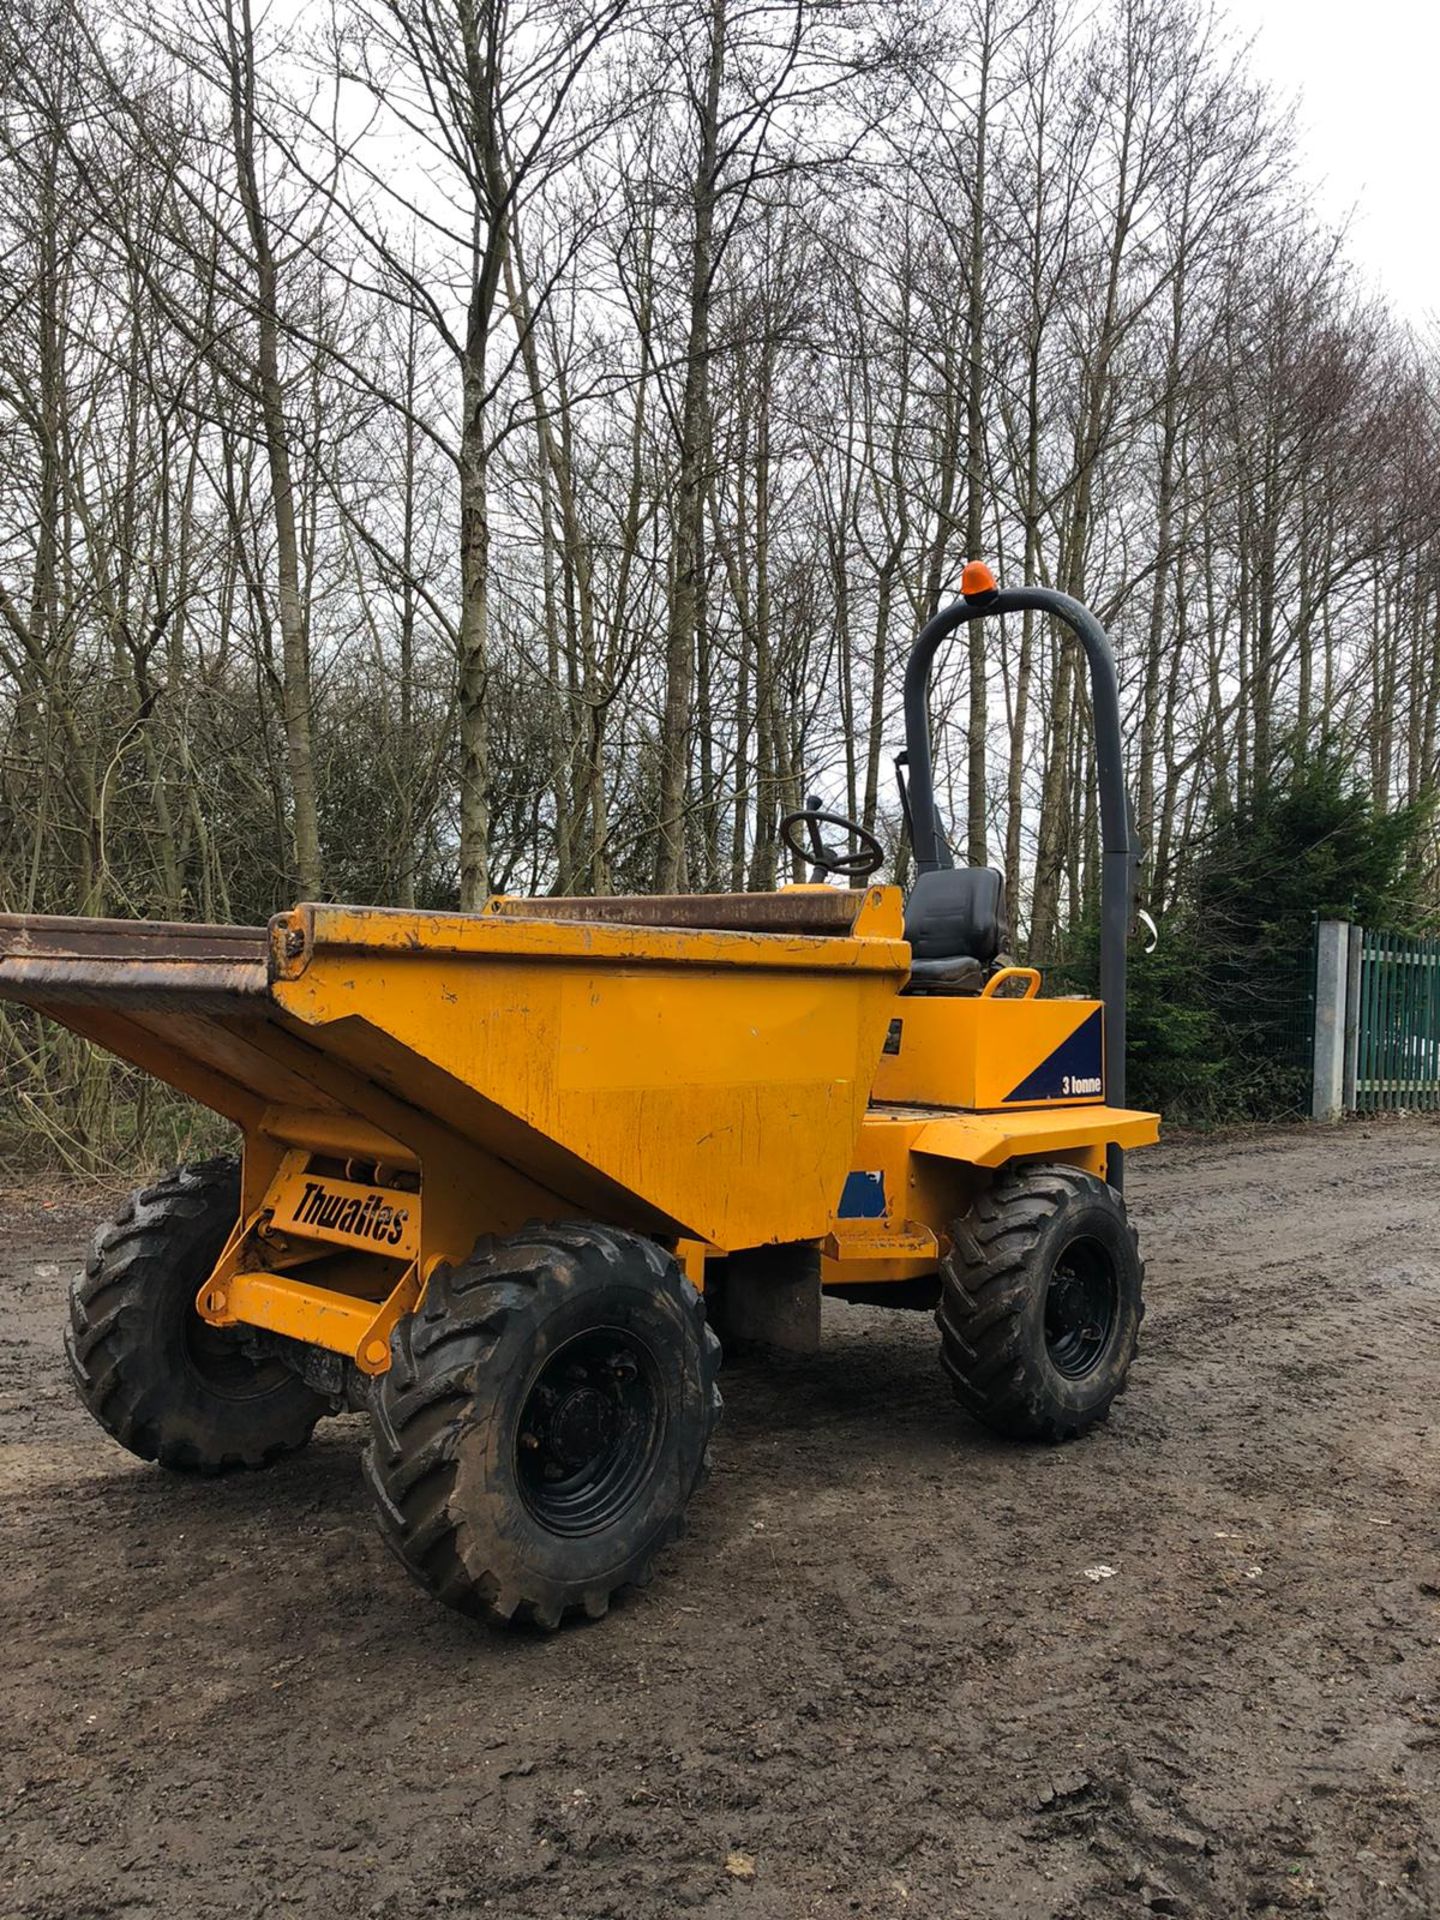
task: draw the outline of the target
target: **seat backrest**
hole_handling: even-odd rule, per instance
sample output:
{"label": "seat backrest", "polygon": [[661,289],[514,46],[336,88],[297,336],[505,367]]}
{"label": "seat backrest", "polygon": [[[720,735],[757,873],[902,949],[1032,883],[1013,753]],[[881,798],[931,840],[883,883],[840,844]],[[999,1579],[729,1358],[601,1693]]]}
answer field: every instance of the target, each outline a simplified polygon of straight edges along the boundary
{"label": "seat backrest", "polygon": [[1006,939],[1005,882],[1001,872],[988,868],[957,868],[921,873],[914,879],[905,909],[904,932],[916,960],[935,960],[966,956],[989,965],[1001,951]]}

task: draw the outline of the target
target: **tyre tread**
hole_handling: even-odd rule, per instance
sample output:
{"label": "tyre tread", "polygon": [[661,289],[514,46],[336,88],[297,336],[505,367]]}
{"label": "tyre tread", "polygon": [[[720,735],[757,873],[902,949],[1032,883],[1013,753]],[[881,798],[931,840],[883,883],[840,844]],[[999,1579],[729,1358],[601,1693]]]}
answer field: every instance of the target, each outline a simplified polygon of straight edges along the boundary
{"label": "tyre tread", "polygon": [[238,1159],[225,1154],[177,1168],[145,1188],[130,1195],[113,1219],[97,1228],[85,1265],[71,1284],[64,1348],[80,1401],[111,1437],[137,1457],[170,1468],[210,1475],[238,1468],[259,1469],[306,1444],[325,1405],[318,1397],[292,1396],[284,1427],[270,1438],[238,1446],[217,1439],[213,1447],[201,1449],[191,1437],[166,1436],[162,1378],[143,1332],[139,1308],[144,1291],[162,1281],[173,1259],[173,1237],[177,1226],[195,1226],[220,1211],[233,1213],[238,1186]]}
{"label": "tyre tread", "polygon": [[[487,1235],[464,1263],[436,1268],[419,1311],[399,1324],[392,1339],[392,1367],[380,1378],[363,1466],[385,1542],[420,1585],[453,1609],[500,1625],[527,1624],[551,1632],[572,1612],[603,1618],[620,1587],[648,1585],[655,1557],[682,1531],[683,1511],[659,1532],[644,1560],[613,1585],[592,1582],[570,1603],[559,1607],[551,1596],[508,1588],[499,1570],[489,1565],[455,1498],[460,1442],[473,1423],[473,1407],[484,1370],[511,1316],[526,1310],[545,1276],[561,1266],[577,1281],[596,1270],[617,1269],[639,1251],[657,1286],[677,1287],[698,1330],[711,1434],[720,1416],[720,1342],[705,1322],[703,1300],[668,1253],[644,1237],[588,1222],[535,1223],[500,1241]],[[706,1476],[709,1434],[694,1486]]]}
{"label": "tyre tread", "polygon": [[1119,1197],[1098,1176],[1061,1162],[1005,1169],[951,1228],[951,1247],[941,1266],[941,1298],[935,1317],[941,1336],[941,1359],[958,1401],[971,1415],[999,1434],[1057,1442],[1072,1439],[1108,1418],[1111,1402],[1124,1390],[1125,1374],[1107,1398],[1085,1414],[1058,1419],[1037,1417],[1022,1348],[1022,1318],[1032,1297],[1032,1263],[1042,1236],[1060,1209],[1092,1194],[1112,1197],[1135,1247],[1142,1287],[1145,1267],[1138,1260],[1138,1237]]}

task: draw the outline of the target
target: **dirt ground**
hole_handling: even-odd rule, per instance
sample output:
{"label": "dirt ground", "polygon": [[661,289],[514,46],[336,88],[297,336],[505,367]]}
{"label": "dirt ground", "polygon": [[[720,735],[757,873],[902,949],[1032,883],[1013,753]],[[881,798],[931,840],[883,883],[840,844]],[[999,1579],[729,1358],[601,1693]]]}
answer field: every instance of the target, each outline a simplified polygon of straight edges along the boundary
{"label": "dirt ground", "polygon": [[829,1305],[820,1358],[730,1370],[716,1474],[656,1583],[599,1623],[550,1638],[501,1636],[450,1616],[412,1590],[373,1532],[358,1473],[359,1422],[328,1422],[309,1452],[264,1474],[193,1484],[132,1461],[86,1420],[64,1375],[59,1338],[65,1284],[89,1231],[79,1216],[15,1202],[0,1226],[0,1570],[0,1914],[32,1920],[493,1914],[503,1920],[662,1920],[674,1915],[1002,1917],[1440,1913],[1440,1426],[1440,1125],[1406,1122],[1168,1146],[1131,1162],[1131,1200],[1149,1262],[1149,1311],[1140,1363],[1108,1429],[1059,1451],[1005,1446],[971,1426],[948,1397],[928,1316]]}

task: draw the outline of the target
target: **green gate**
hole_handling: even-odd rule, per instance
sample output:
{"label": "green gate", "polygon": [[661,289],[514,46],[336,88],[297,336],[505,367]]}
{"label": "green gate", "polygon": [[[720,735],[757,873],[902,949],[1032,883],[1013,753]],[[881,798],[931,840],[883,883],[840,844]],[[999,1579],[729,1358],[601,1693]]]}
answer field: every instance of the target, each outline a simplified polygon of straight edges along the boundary
{"label": "green gate", "polygon": [[1356,1033],[1355,1106],[1359,1111],[1440,1109],[1440,940],[1412,938],[1366,928],[1362,933]]}

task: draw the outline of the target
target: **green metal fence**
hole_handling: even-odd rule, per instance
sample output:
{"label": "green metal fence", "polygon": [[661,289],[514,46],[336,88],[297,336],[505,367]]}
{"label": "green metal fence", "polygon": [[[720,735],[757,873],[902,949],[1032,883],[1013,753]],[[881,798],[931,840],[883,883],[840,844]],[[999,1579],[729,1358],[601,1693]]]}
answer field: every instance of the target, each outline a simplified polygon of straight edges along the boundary
{"label": "green metal fence", "polygon": [[1412,938],[1366,928],[1362,934],[1355,1064],[1355,1105],[1358,1111],[1440,1109],[1440,940]]}

